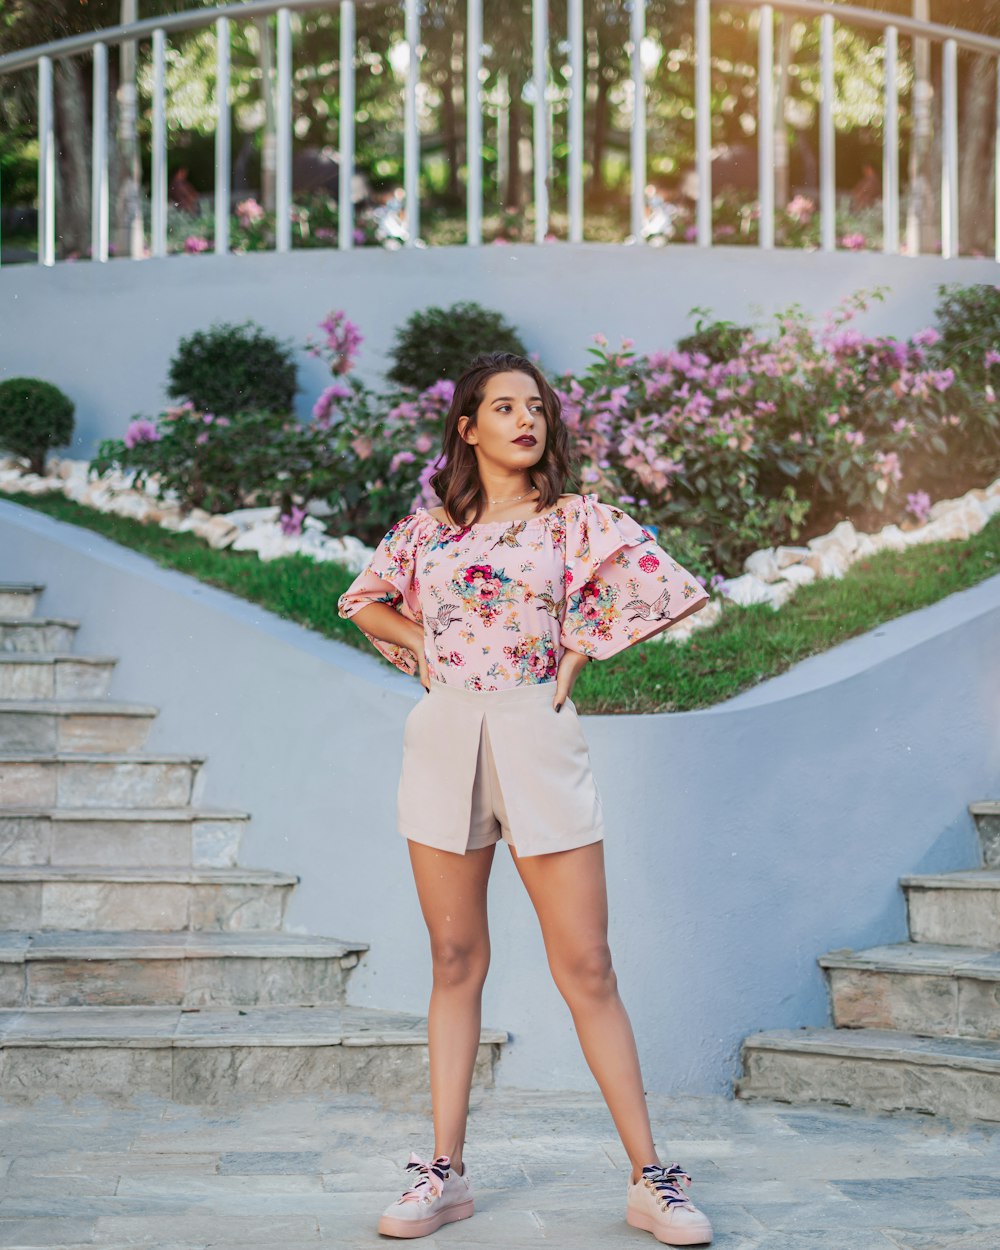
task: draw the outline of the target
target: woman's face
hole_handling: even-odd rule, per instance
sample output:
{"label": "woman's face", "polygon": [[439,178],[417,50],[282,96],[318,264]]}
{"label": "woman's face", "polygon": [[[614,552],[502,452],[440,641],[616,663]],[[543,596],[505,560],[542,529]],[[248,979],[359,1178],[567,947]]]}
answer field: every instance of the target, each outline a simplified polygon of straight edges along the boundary
{"label": "woman's face", "polygon": [[485,384],[483,398],[477,411],[477,423],[471,429],[467,418],[460,418],[459,431],[463,438],[468,431],[467,442],[478,447],[481,455],[503,467],[528,470],[539,462],[544,452],[547,430],[543,404],[535,381],[530,375],[519,372],[503,372],[491,376]]}

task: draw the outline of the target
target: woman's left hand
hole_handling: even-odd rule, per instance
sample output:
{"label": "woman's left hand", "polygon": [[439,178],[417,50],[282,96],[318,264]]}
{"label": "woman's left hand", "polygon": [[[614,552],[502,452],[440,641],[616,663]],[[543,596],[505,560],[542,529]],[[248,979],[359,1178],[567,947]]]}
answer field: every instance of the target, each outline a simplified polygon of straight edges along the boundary
{"label": "woman's left hand", "polygon": [[558,668],[553,701],[553,706],[556,711],[560,711],[565,700],[571,697],[573,687],[579,671],[589,663],[589,657],[574,651],[565,650]]}

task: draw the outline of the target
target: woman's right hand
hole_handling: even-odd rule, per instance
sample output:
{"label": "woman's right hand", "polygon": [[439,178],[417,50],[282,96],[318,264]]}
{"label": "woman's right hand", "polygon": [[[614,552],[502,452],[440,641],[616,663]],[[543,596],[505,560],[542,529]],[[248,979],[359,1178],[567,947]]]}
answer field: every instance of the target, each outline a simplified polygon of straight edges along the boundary
{"label": "woman's right hand", "polygon": [[416,637],[410,648],[413,653],[417,663],[419,680],[426,691],[429,691],[430,681],[427,661],[424,650],[424,634],[421,626]]}

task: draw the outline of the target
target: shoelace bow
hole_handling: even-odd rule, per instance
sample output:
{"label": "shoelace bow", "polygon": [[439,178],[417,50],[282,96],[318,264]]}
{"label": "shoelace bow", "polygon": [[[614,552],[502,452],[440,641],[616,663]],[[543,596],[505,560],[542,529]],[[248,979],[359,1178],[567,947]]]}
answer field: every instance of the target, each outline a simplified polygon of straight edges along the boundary
{"label": "shoelace bow", "polygon": [[681,1183],[689,1187],[692,1182],[691,1176],[682,1169],[679,1164],[675,1163],[667,1167],[661,1167],[644,1169],[643,1176],[649,1179],[658,1198],[664,1201],[668,1207],[682,1205],[694,1209],[694,1205],[679,1187]]}
{"label": "shoelace bow", "polygon": [[399,1200],[400,1202],[430,1200],[439,1196],[443,1190],[443,1184],[450,1167],[450,1159],[446,1156],[440,1156],[429,1162],[423,1160],[413,1152],[405,1169],[415,1171],[419,1177],[403,1194]]}

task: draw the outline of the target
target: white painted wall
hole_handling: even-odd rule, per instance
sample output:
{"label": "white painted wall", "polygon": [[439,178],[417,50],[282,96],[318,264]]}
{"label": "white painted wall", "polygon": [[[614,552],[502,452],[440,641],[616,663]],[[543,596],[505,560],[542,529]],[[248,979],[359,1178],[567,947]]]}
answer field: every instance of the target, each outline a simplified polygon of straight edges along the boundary
{"label": "white painted wall", "polygon": [[220,257],[205,255],[94,264],[64,262],[54,267],[10,266],[0,271],[0,376],[38,376],[59,385],[77,404],[77,431],[70,455],[90,457],[102,437],[120,437],[133,414],[154,415],[164,404],[168,362],[181,337],[218,320],[254,320],[301,350],[299,413],[305,418],[327,378],[320,363],[302,350],[306,338],[330,308],[344,308],[366,336],[359,369],[368,380],[378,384],[395,330],[415,310],[472,299],[503,312],[550,371],[586,367],[593,334],[602,331],[615,343],[632,337],[641,351],[667,350],[695,326],[689,310],[706,305],[714,316],[740,321],[773,314],[795,301],[818,315],[857,289],[883,283],[890,288],[889,298],[856,324],[873,333],[909,334],[932,322],[938,282],[997,282],[998,266],[992,260],[886,257],[879,253],[813,253],[783,249],[768,253],[747,247],[641,247],[555,244],[339,252],[322,250]]}
{"label": "white painted wall", "polygon": [[[828,998],[816,957],[831,949],[906,940],[901,874],[977,867],[979,848],[966,804],[997,795],[1000,778],[1000,575],[817,657],[741,697],[700,713],[584,717],[584,727],[606,812],[611,941],[622,993],[635,1028],[648,1089],[668,1093],[730,1093],[743,1037],[762,1028],[828,1024]],[[45,582],[40,612],[82,619],[77,650],[119,655],[111,694],[160,706],[148,744],[154,749],[207,753],[203,800],[252,812],[241,862],[300,873],[287,920],[312,932],[371,941],[371,949],[351,978],[354,1003],[424,1012],[430,988],[429,954],[403,841],[394,827],[404,717],[420,692],[416,682],[369,655],[326,639],[82,530],[0,500],[0,579]],[[567,1012],[549,978],[535,918],[507,853],[500,847],[491,884],[493,960],[484,1003],[484,1022],[512,1032],[497,1078],[506,1085],[540,1088],[593,1088]]]}

